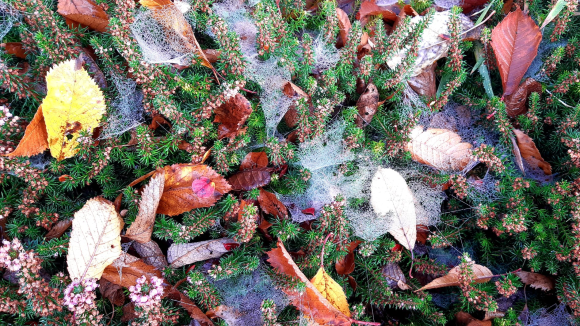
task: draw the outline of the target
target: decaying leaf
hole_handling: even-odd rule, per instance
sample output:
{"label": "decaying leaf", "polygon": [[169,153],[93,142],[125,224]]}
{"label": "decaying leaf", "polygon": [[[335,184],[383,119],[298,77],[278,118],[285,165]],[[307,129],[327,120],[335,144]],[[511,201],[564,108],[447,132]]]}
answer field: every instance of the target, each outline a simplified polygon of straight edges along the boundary
{"label": "decaying leaf", "polygon": [[162,278],[162,272],[156,268],[143,262],[141,259],[126,253],[122,253],[114,262],[105,268],[102,275],[102,279],[106,279],[110,282],[126,288],[128,288],[135,285],[137,279],[144,275],[149,279],[154,276]]}
{"label": "decaying leaf", "polygon": [[249,152],[243,160],[241,164],[239,169],[240,171],[253,169],[258,168],[263,168],[267,167],[268,163],[268,158],[266,153],[264,152]]}
{"label": "decaying leaf", "polygon": [[267,168],[256,168],[253,169],[241,171],[228,178],[229,185],[231,183],[232,190],[239,191],[243,190],[248,191],[257,188],[261,187],[270,183],[271,177],[271,169]]}
{"label": "decaying leaf", "polygon": [[435,61],[432,65],[427,67],[418,75],[410,78],[408,82],[409,85],[416,93],[429,99],[434,99],[437,93],[437,89],[435,71],[437,64]]}
{"label": "decaying leaf", "polygon": [[51,239],[58,238],[63,235],[70,226],[72,226],[72,219],[68,219],[66,220],[60,221],[53,226],[50,230],[45,236],[45,239],[49,240]]}
{"label": "decaying leaf", "polygon": [[301,293],[295,291],[289,290],[284,291],[288,296],[292,304],[296,307],[308,318],[321,325],[329,325],[350,326],[352,323],[350,318],[334,306],[324,297],[299,269],[296,265],[280,240],[278,240],[277,247],[267,252],[268,257],[268,261],[278,272],[288,276],[297,278],[306,285],[305,291]]}
{"label": "decaying leaf", "polygon": [[87,26],[92,29],[101,32],[106,32],[109,21],[109,18],[106,12],[92,0],[59,0],[57,12],[63,16],[71,20],[79,23],[83,26]]}
{"label": "decaying leaf", "polygon": [[104,73],[103,73],[93,57],[95,55],[93,51],[89,49],[85,48],[80,48],[78,60],[82,60],[82,63],[86,70],[89,72],[93,79],[101,89],[107,89],[107,82]]}
{"label": "decaying leaf", "polygon": [[82,208],[74,214],[72,225],[71,237],[69,243],[67,258],[68,271],[71,279],[87,279],[94,278],[99,279],[106,267],[118,258],[121,253],[120,233],[123,226],[123,221],[115,209],[111,202],[100,197],[89,199]]}
{"label": "decaying leaf", "polygon": [[380,168],[373,177],[371,184],[371,199],[370,201],[375,213],[380,216],[390,216],[389,232],[401,245],[410,250],[414,249],[416,238],[416,218],[415,207],[412,193],[403,177],[399,173],[394,170],[385,168]]}
{"label": "decaying leaf", "polygon": [[406,148],[412,155],[412,159],[420,163],[425,164],[440,170],[447,171],[461,171],[472,161],[471,152],[473,146],[469,143],[463,142],[460,136],[452,131],[444,129],[431,129],[423,130],[423,126],[416,126],[410,133],[410,140],[407,144]]}
{"label": "decaying leaf", "polygon": [[103,278],[99,282],[99,289],[103,297],[108,299],[113,305],[118,306],[123,306],[125,300],[125,296],[123,292],[123,288],[119,285],[111,282]]}
{"label": "decaying leaf", "polygon": [[509,14],[492,30],[492,45],[497,61],[502,81],[504,96],[509,95],[516,91],[522,78],[536,56],[538,48],[542,38],[539,28],[532,18],[524,13],[518,8]]}
{"label": "decaying leaf", "polygon": [[370,123],[374,115],[377,111],[379,99],[379,95],[378,90],[373,83],[368,83],[366,89],[357,102],[358,114],[356,118],[356,123],[358,127],[362,128]]}
{"label": "decaying leaf", "polygon": [[340,27],[339,34],[339,39],[337,43],[337,48],[341,48],[342,47],[346,44],[348,37],[349,32],[352,26],[350,22],[349,18],[345,11],[339,8],[336,8],[336,10],[338,21],[339,29]]}
{"label": "decaying leaf", "polygon": [[49,147],[48,140],[48,135],[43,113],[42,106],[40,106],[32,120],[26,128],[25,133],[23,137],[15,150],[6,155],[10,157],[21,156],[31,156],[39,154],[45,151]]}
{"label": "decaying leaf", "polygon": [[541,93],[542,91],[542,87],[540,83],[535,80],[531,78],[527,78],[523,83],[519,85],[517,89],[514,93],[510,95],[504,96],[504,100],[506,104],[506,109],[508,116],[513,117],[526,113],[528,110],[527,102],[529,96],[532,92]]}
{"label": "decaying leaf", "polygon": [[417,241],[421,243],[421,244],[425,244],[430,233],[430,231],[428,227],[427,226],[418,224],[416,227],[417,231]]}
{"label": "decaying leaf", "polygon": [[[460,266],[457,266],[451,269],[447,275],[438,278],[429,283],[418,290],[417,291],[453,286],[459,286],[459,276]],[[472,264],[472,268],[474,275],[474,283],[484,283],[489,281],[494,274],[486,267],[481,265],[476,264]]]}
{"label": "decaying leaf", "polygon": [[375,0],[369,0],[361,3],[360,8],[355,18],[360,21],[364,26],[371,16],[382,16],[383,20],[393,22],[397,19],[397,15],[391,7],[385,6],[381,6],[377,5]]}
{"label": "decaying leaf", "polygon": [[401,288],[398,284],[405,284],[403,287],[409,287],[406,284],[406,277],[400,267],[397,263],[390,263],[386,265],[381,269],[382,275],[386,278],[387,282],[392,289],[398,287],[404,290],[406,289]]}
{"label": "decaying leaf", "polygon": [[461,6],[463,10],[463,13],[468,14],[472,12],[475,9],[484,5],[490,1],[488,0],[464,0],[461,2]]}
{"label": "decaying leaf", "polygon": [[320,267],[318,271],[311,281],[312,285],[335,307],[345,315],[345,316],[350,317],[351,313],[350,312],[348,303],[342,287],[328,275],[325,271],[323,267]]}
{"label": "decaying leaf", "polygon": [[[310,96],[306,93],[299,87],[291,82],[287,81],[284,85],[282,89],[283,93],[288,97],[294,99],[304,98],[308,100],[310,99]],[[294,103],[290,105],[288,110],[284,116],[284,120],[289,128],[294,128],[298,123],[298,113],[296,109],[296,104]]]}
{"label": "decaying leaf", "polygon": [[201,261],[213,258],[217,258],[230,251],[223,245],[226,244],[236,243],[233,239],[227,238],[220,238],[222,239],[217,239],[193,243],[179,244],[173,244],[168,248],[167,257],[170,267],[175,268]]}
{"label": "decaying leaf", "polygon": [[491,320],[484,320],[486,321],[479,320],[475,318],[468,313],[464,312],[459,312],[455,314],[455,319],[456,325],[461,326],[492,326],[492,324]]}
{"label": "decaying leaf", "polygon": [[205,326],[212,326],[214,325],[210,319],[197,307],[194,302],[190,300],[187,296],[180,291],[176,289],[177,285],[170,289],[167,295],[169,299],[177,301],[180,306],[184,308],[192,319],[192,323],[196,325]]}
{"label": "decaying leaf", "polygon": [[362,241],[356,240],[348,244],[347,251],[347,255],[343,257],[335,263],[335,269],[339,275],[348,275],[354,271],[355,264],[355,260],[354,251]]}
{"label": "decaying leaf", "polygon": [[288,212],[286,207],[283,203],[279,201],[276,195],[261,188],[260,189],[260,194],[258,198],[258,202],[260,207],[264,213],[272,215],[282,219],[288,217]]}
{"label": "decaying leaf", "polygon": [[145,243],[134,242],[133,246],[141,258],[145,263],[153,266],[160,270],[162,270],[167,266],[167,262],[165,256],[156,241],[151,240]]}
{"label": "decaying leaf", "polygon": [[139,206],[139,211],[135,220],[128,229],[125,235],[129,239],[134,240],[140,243],[146,243],[150,241],[155,221],[156,214],[160,199],[164,191],[165,178],[165,174],[164,170],[161,170],[152,177],[148,185],[144,188]]}
{"label": "decaying leaf", "polygon": [[514,129],[515,134],[517,143],[521,156],[527,163],[530,166],[534,169],[541,169],[545,175],[551,175],[552,173],[551,165],[543,159],[540,153],[532,139],[527,135],[518,129]]}
{"label": "decaying leaf", "polygon": [[[226,180],[212,169],[206,165],[186,164],[177,164],[164,167],[165,179],[164,190],[157,209],[157,213],[173,216],[189,211],[195,208],[210,207],[224,194],[228,193],[232,189]],[[207,178],[216,185],[212,196],[201,198],[192,190],[192,182],[203,177]]]}
{"label": "decaying leaf", "polygon": [[42,109],[46,124],[48,136],[48,143],[52,155],[59,161],[73,156],[80,150],[78,140],[81,131],[92,133],[92,130],[98,127],[101,118],[105,111],[105,100],[99,87],[82,67],[79,61],[68,60],[53,67],[46,76],[47,88],[47,94],[42,103]]}
{"label": "decaying leaf", "polygon": [[[4,44],[5,53],[10,54],[22,59],[26,59],[26,53],[23,47],[21,42],[8,42]],[[0,47],[2,47],[1,44]]]}
{"label": "decaying leaf", "polygon": [[249,116],[252,112],[252,108],[250,103],[242,94],[235,94],[237,95],[229,99],[226,103],[215,109],[215,116],[214,123],[221,123],[218,127],[218,140],[227,137],[231,139],[235,138],[240,132],[241,127],[243,126]]}
{"label": "decaying leaf", "polygon": [[524,271],[518,271],[514,272],[521,280],[524,284],[528,284],[533,288],[542,290],[547,291],[553,290],[555,286],[555,282],[552,277],[536,273]]}

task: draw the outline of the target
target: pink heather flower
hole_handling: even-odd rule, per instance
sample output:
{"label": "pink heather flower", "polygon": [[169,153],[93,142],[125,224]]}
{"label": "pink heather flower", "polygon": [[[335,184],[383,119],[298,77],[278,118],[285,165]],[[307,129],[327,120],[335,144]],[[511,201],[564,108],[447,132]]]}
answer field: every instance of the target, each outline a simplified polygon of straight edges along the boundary
{"label": "pink heather flower", "polygon": [[98,286],[96,279],[85,279],[81,281],[75,280],[70,284],[67,287],[64,292],[64,305],[70,310],[75,312],[79,310],[77,306],[85,304],[88,306],[92,305],[97,295],[93,292]]}
{"label": "pink heather flower", "polygon": [[27,255],[24,250],[20,242],[16,237],[10,242],[4,239],[2,243],[3,244],[0,248],[0,266],[6,267],[9,270],[15,272],[20,270],[22,266],[21,262],[27,258]]}
{"label": "pink heather flower", "polygon": [[163,279],[153,275],[149,281],[146,280],[146,276],[144,275],[136,280],[136,286],[131,286],[129,289],[130,293],[131,291],[130,298],[137,306],[145,308],[149,308],[160,303],[163,292]]}

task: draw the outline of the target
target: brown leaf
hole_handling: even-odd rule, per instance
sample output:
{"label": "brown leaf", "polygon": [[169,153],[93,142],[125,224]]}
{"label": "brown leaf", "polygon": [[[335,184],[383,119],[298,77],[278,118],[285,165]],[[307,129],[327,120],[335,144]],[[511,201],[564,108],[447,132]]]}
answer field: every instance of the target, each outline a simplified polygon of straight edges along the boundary
{"label": "brown leaf", "polygon": [[510,140],[512,144],[512,150],[517,165],[522,172],[525,177],[525,166],[524,168],[522,157],[516,139],[511,134],[510,136]]}
{"label": "brown leaf", "polygon": [[454,132],[444,129],[428,129],[424,131],[422,126],[417,126],[411,131],[410,140],[407,144],[406,148],[412,155],[412,159],[420,163],[425,164],[440,170],[447,171],[462,171],[471,161],[472,144],[463,142],[460,136]]}
{"label": "brown leaf", "polygon": [[486,321],[491,320],[497,318],[501,318],[505,316],[505,312],[497,311],[492,312],[490,311],[486,311],[485,314],[484,319],[482,320]]}
{"label": "brown leaf", "polygon": [[[418,290],[417,291],[453,286],[459,286],[459,272],[460,266],[457,266],[451,269],[447,275],[438,278],[429,283]],[[476,264],[472,264],[472,267],[474,275],[474,283],[484,283],[490,281],[493,274],[487,267],[480,265]]]}
{"label": "brown leaf", "polygon": [[26,59],[26,53],[23,47],[21,42],[8,42],[4,44],[5,52],[9,54],[11,54],[17,57],[22,59]]}
{"label": "brown leaf", "polygon": [[236,94],[236,96],[232,97],[226,103],[215,109],[215,116],[214,123],[221,123],[218,127],[218,139],[221,139],[225,137],[232,139],[238,135],[240,131],[240,129],[246,121],[249,116],[252,112],[252,108],[250,103],[242,94]]}
{"label": "brown leaf", "polygon": [[[153,114],[151,123],[149,124],[149,128],[153,130],[154,130],[158,129],[161,125],[165,125],[167,129],[170,129],[171,127],[171,123],[165,119],[162,115],[158,114]],[[183,149],[185,148],[181,148],[179,149]]]}
{"label": "brown leaf", "polygon": [[[283,87],[282,92],[288,97],[294,99],[303,98],[310,99],[310,96],[301,89],[296,85],[290,82],[286,82]],[[285,115],[284,116],[284,120],[286,124],[289,128],[293,128],[297,126],[298,120],[298,114],[295,108],[296,104],[292,103]]]}
{"label": "brown leaf", "polygon": [[213,258],[218,258],[230,251],[223,245],[226,244],[237,243],[232,239],[226,238],[217,239],[204,241],[193,243],[177,244],[175,243],[170,246],[167,253],[167,258],[171,268],[175,268],[201,261]]}
{"label": "brown leaf", "polygon": [[429,228],[426,226],[417,224],[419,225],[416,226],[417,232],[417,241],[421,243],[421,244],[425,244],[430,233]]}
{"label": "brown leaf", "polygon": [[[165,175],[165,180],[164,191],[159,203],[157,214],[163,214],[173,216],[189,211],[195,208],[210,207],[224,194],[228,193],[232,189],[226,180],[212,169],[206,165],[186,164],[177,164],[164,167]],[[206,197],[197,195],[192,189],[192,182],[202,178],[206,178],[216,185],[213,195]]]}
{"label": "brown leaf", "polygon": [[260,189],[260,194],[258,200],[259,205],[263,212],[277,217],[282,219],[288,217],[288,212],[286,207],[283,203],[279,201],[275,194],[269,192],[261,188]]}
{"label": "brown leaf", "polygon": [[512,94],[517,88],[522,78],[536,56],[537,52],[542,36],[538,26],[529,16],[525,14],[519,8],[515,11],[510,13],[492,30],[492,45],[497,61],[502,81],[504,96]]}
{"label": "brown leaf", "polygon": [[103,297],[107,298],[113,305],[118,306],[123,306],[125,300],[125,296],[123,292],[123,288],[120,286],[109,281],[105,279],[101,279],[99,282],[99,289]]}
{"label": "brown leaf", "polygon": [[514,129],[515,134],[518,147],[522,157],[533,169],[542,169],[545,175],[551,175],[552,173],[551,165],[543,159],[540,153],[532,139],[527,135],[518,129]]}
{"label": "brown leaf", "polygon": [[106,32],[109,22],[109,18],[106,12],[92,0],[58,0],[58,13],[69,19],[89,27],[94,30],[101,32]]}
{"label": "brown leaf", "polygon": [[49,240],[52,239],[61,237],[72,224],[72,219],[68,219],[66,220],[60,221],[53,226],[49,232],[45,235],[45,239]]}
{"label": "brown leaf", "polygon": [[167,262],[165,256],[156,241],[151,240],[145,243],[140,243],[136,241],[133,244],[133,246],[141,258],[145,263],[153,266],[162,271],[167,266]]}
{"label": "brown leaf", "polygon": [[434,99],[437,93],[437,86],[436,84],[435,69],[438,63],[434,62],[431,66],[427,67],[423,72],[416,76],[410,78],[408,82],[409,86],[418,94],[426,97],[429,99]]}
{"label": "brown leaf", "polygon": [[107,88],[107,84],[105,76],[101,70],[93,57],[94,55],[89,49],[85,48],[80,48],[79,55],[79,59],[83,61],[85,68],[90,74],[93,79],[97,84],[100,88],[105,89]]}
{"label": "brown leaf", "polygon": [[379,97],[378,89],[376,87],[373,83],[368,83],[365,91],[360,97],[357,102],[358,114],[356,118],[356,123],[359,128],[362,128],[370,123],[375,113],[377,112]]}
{"label": "brown leaf", "polygon": [[251,152],[246,155],[241,164],[239,169],[240,171],[253,169],[258,168],[263,168],[267,167],[268,163],[268,158],[266,153],[264,152]]}
{"label": "brown leaf", "polygon": [[464,14],[468,14],[472,12],[473,10],[486,4],[490,0],[463,0],[461,5]]}
{"label": "brown leaf", "polygon": [[202,51],[206,57],[208,61],[212,64],[213,64],[218,61],[221,52],[220,50],[210,49],[203,49]]}
{"label": "brown leaf", "polygon": [[296,265],[280,240],[278,240],[277,247],[267,252],[268,257],[268,261],[278,272],[291,277],[297,278],[306,285],[306,289],[302,293],[296,292],[291,289],[282,289],[288,296],[292,305],[298,308],[305,316],[322,325],[350,326],[352,323],[350,318],[345,315],[335,307],[322,295],[299,269]]}
{"label": "brown leaf", "polygon": [[100,279],[105,279],[112,283],[116,284],[123,287],[128,288],[135,285],[137,279],[144,275],[149,279],[153,276],[161,278],[163,277],[161,271],[138,258],[129,254],[122,253],[120,257],[115,260],[112,264],[106,267]]}
{"label": "brown leaf", "polygon": [[[397,263],[390,263],[382,267],[381,272],[382,274],[391,288],[395,288],[399,286],[399,282],[406,285],[406,278],[400,267]],[[404,290],[401,286],[400,288]]]}
{"label": "brown leaf", "polygon": [[128,322],[136,318],[137,318],[137,314],[135,310],[135,306],[133,302],[129,302],[123,306],[121,320],[123,322]]}
{"label": "brown leaf", "polygon": [[212,321],[198,308],[193,301],[192,301],[185,295],[174,287],[172,287],[167,296],[170,299],[178,301],[178,304],[182,307],[188,312],[190,317],[194,320],[197,321],[200,326],[213,326]]}
{"label": "brown leaf", "polygon": [[42,109],[42,106],[40,106],[31,122],[26,128],[24,135],[17,147],[14,151],[6,155],[7,157],[24,156],[33,156],[41,153],[48,149],[48,135]]}
{"label": "brown leaf", "polygon": [[311,97],[306,93],[299,87],[291,82],[289,82],[289,81],[284,84],[283,89],[283,93],[288,97],[292,98],[299,97],[303,97],[308,99]]}
{"label": "brown leaf", "polygon": [[517,271],[519,272],[514,272],[521,280],[525,284],[527,284],[536,289],[540,289],[545,291],[549,291],[554,289],[555,285],[554,279],[552,277],[544,275],[538,273],[534,273],[525,271]]}
{"label": "brown leaf", "polygon": [[536,92],[541,94],[542,90],[541,84],[535,80],[531,78],[527,78],[523,83],[519,85],[517,89],[514,93],[510,95],[504,96],[504,101],[506,104],[506,110],[509,117],[515,117],[522,114],[526,113],[528,111],[527,102],[529,96],[532,92]]}
{"label": "brown leaf", "polygon": [[270,182],[271,177],[269,168],[255,168],[257,169],[246,170],[239,172],[228,178],[229,185],[231,183],[232,190],[239,191],[244,190],[248,191],[266,185]]}
{"label": "brown leaf", "polygon": [[271,235],[269,234],[268,230],[273,224],[269,222],[264,218],[262,218],[260,224],[258,225],[258,229],[265,237],[268,241],[273,241],[273,239]]}
{"label": "brown leaf", "polygon": [[353,272],[355,266],[354,261],[355,257],[354,255],[354,251],[362,241],[357,240],[352,242],[348,244],[347,251],[348,251],[347,255],[343,257],[335,263],[335,269],[339,275],[347,275]]}
{"label": "brown leaf", "polygon": [[161,170],[152,177],[148,185],[144,188],[139,206],[139,211],[135,220],[128,229],[125,235],[129,239],[134,240],[140,243],[146,243],[150,241],[160,200],[164,192],[165,178],[165,174],[164,170]]}
{"label": "brown leaf", "polygon": [[357,287],[357,283],[355,279],[350,275],[347,275],[349,284],[353,290],[354,291],[356,291]]}
{"label": "brown leaf", "polygon": [[336,12],[338,20],[338,24],[340,29],[339,34],[339,39],[337,43],[337,48],[341,48],[346,44],[348,37],[349,32],[352,26],[350,22],[349,18],[345,11],[339,8],[336,8]]}
{"label": "brown leaf", "polygon": [[461,326],[491,326],[492,324],[491,320],[482,321],[477,319],[473,317],[469,314],[464,312],[457,312],[455,316],[456,325]]}
{"label": "brown leaf", "polygon": [[376,16],[381,15],[383,19],[387,21],[394,22],[397,18],[397,14],[389,8],[383,7],[376,4],[375,0],[367,0],[361,4],[360,8],[356,16],[356,19],[361,21],[361,25],[365,25],[368,20],[370,16]]}

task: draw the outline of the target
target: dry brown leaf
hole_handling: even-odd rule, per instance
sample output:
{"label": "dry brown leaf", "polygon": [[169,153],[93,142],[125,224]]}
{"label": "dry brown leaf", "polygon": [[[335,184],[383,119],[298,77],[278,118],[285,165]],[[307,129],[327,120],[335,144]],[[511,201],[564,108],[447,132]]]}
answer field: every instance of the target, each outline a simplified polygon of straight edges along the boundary
{"label": "dry brown leaf", "polygon": [[168,248],[167,257],[170,267],[175,268],[201,261],[213,258],[218,258],[230,251],[223,245],[237,242],[229,238],[220,238],[222,239],[217,239],[193,243],[179,244],[173,244]]}
{"label": "dry brown leaf", "polygon": [[228,178],[229,185],[231,183],[232,190],[239,191],[243,190],[247,191],[264,186],[270,183],[271,177],[271,169],[267,168],[256,168],[254,169],[241,171],[235,174]]}
{"label": "dry brown leaf", "polygon": [[107,88],[107,84],[105,76],[95,61],[95,56],[94,52],[90,49],[86,48],[80,48],[79,55],[79,60],[82,60],[85,68],[90,74],[100,88],[105,89]]}
{"label": "dry brown leaf", "polygon": [[[459,274],[460,266],[457,266],[451,269],[447,275],[438,278],[429,283],[418,290],[417,291],[453,286],[459,286]],[[481,265],[476,264],[472,264],[472,267],[474,275],[474,283],[483,283],[487,282],[491,279],[494,274],[486,267]]]}
{"label": "dry brown leaf", "polygon": [[239,169],[240,171],[253,169],[258,168],[263,168],[267,167],[268,163],[268,158],[266,153],[264,152],[251,152],[246,155],[246,156],[242,162]]}
{"label": "dry brown leaf", "polygon": [[514,129],[515,134],[518,147],[522,158],[534,169],[541,169],[545,175],[551,175],[552,173],[551,165],[543,159],[540,153],[532,139],[527,135],[518,129]]}
{"label": "dry brown leaf", "polygon": [[117,284],[115,284],[103,278],[99,282],[99,289],[102,296],[108,299],[113,305],[118,306],[123,306],[125,300],[125,296],[123,292],[123,288]]}
{"label": "dry brown leaf", "polygon": [[215,115],[214,123],[221,123],[218,127],[218,140],[227,137],[231,139],[235,138],[241,131],[241,128],[244,124],[252,112],[252,108],[250,103],[242,94],[237,94],[215,110],[214,109]]}
{"label": "dry brown leaf", "polygon": [[[403,272],[400,267],[397,263],[390,263],[386,265],[381,269],[382,275],[386,278],[387,282],[391,288],[394,288],[398,286],[400,282],[406,285],[406,278]],[[404,290],[406,289],[400,288]]]}
{"label": "dry brown leaf", "polygon": [[105,268],[101,278],[118,285],[127,288],[136,284],[136,280],[142,276],[146,276],[147,280],[154,276],[159,278],[163,278],[161,271],[154,267],[145,263],[136,257],[123,252],[114,262]]}
{"label": "dry brown leaf", "polygon": [[145,263],[153,266],[162,271],[168,265],[165,256],[156,241],[151,240],[145,243],[134,242],[133,246],[141,258]]}
{"label": "dry brown leaf", "polygon": [[218,61],[221,52],[220,50],[210,49],[204,49],[202,50],[208,61],[212,64],[213,64]]}
{"label": "dry brown leaf", "polygon": [[58,13],[71,20],[79,23],[84,26],[87,26],[94,30],[101,32],[106,32],[109,21],[109,18],[106,12],[92,0],[58,0]]}
{"label": "dry brown leaf", "polygon": [[311,97],[306,93],[299,87],[291,82],[287,81],[284,85],[282,90],[284,94],[288,97],[293,98],[297,98],[301,97],[309,99]]}
{"label": "dry brown leaf", "polygon": [[532,18],[524,13],[518,8],[513,12],[509,13],[492,31],[492,40],[491,44],[495,54],[502,81],[504,96],[509,95],[516,91],[522,78],[536,56],[538,48],[542,38],[539,28]]}
{"label": "dry brown leaf", "polygon": [[140,243],[145,243],[150,242],[157,211],[162,194],[163,196],[165,181],[165,174],[164,170],[159,170],[151,179],[148,185],[144,188],[139,206],[139,211],[135,220],[127,230],[125,237]]}
{"label": "dry brown leaf", "polygon": [[516,139],[511,134],[510,136],[510,140],[512,144],[512,150],[517,165],[522,172],[525,177],[525,166],[524,168],[522,157]]}
{"label": "dry brown leaf", "polygon": [[31,156],[39,154],[45,151],[49,147],[48,140],[48,135],[41,105],[32,120],[26,128],[25,133],[23,137],[15,150],[7,155],[8,157],[23,156]]}
{"label": "dry brown leaf", "polygon": [[455,316],[456,325],[461,326],[492,326],[492,322],[490,320],[482,321],[477,319],[473,317],[469,314],[464,312],[457,312]]}
{"label": "dry brown leaf", "polygon": [[323,267],[320,267],[317,273],[311,280],[312,285],[336,308],[344,314],[345,316],[350,317],[351,315],[349,307],[346,296],[341,286],[335,281],[326,272]]}
{"label": "dry brown leaf", "polygon": [[422,126],[417,126],[411,131],[410,140],[407,144],[406,148],[412,155],[412,159],[420,163],[425,164],[443,171],[462,171],[471,161],[472,144],[463,142],[460,136],[454,132],[444,129],[428,129],[424,131]]}
{"label": "dry brown leaf", "polygon": [[67,258],[68,271],[71,279],[87,279],[94,278],[99,279],[106,267],[118,258],[121,253],[120,233],[123,226],[123,222],[121,218],[110,201],[100,197],[89,199],[82,208],[74,214],[71,235],[69,243]]}
{"label": "dry brown leaf", "polygon": [[45,235],[45,239],[49,240],[52,239],[61,237],[72,224],[72,219],[68,219],[66,220],[60,221],[53,226],[49,232]]}
{"label": "dry brown leaf", "polygon": [[356,118],[356,123],[359,128],[362,128],[370,123],[374,115],[377,111],[379,99],[379,95],[378,90],[373,83],[368,83],[365,91],[360,97],[357,102],[358,114]]}
{"label": "dry brown leaf", "polygon": [[490,1],[488,0],[464,0],[461,2],[461,6],[464,14],[468,14],[472,12],[475,9],[484,5]]}
{"label": "dry brown leaf", "polygon": [[554,279],[552,277],[544,275],[538,273],[534,273],[525,271],[517,271],[519,272],[514,272],[521,280],[525,284],[527,284],[536,289],[540,289],[545,291],[549,291],[554,289],[555,285]]}
{"label": "dry brown leaf", "polygon": [[355,258],[354,251],[362,241],[358,240],[349,243],[347,250],[347,255],[343,257],[335,263],[335,269],[339,275],[348,275],[354,271],[355,263]]}
{"label": "dry brown leaf", "polygon": [[167,295],[169,299],[177,301],[179,305],[185,309],[188,313],[192,320],[197,322],[197,325],[204,326],[212,326],[214,325],[210,319],[196,306],[194,302],[190,300],[187,296],[180,291],[176,289],[177,285],[172,287]]}
{"label": "dry brown leaf", "polygon": [[505,312],[497,311],[492,312],[490,311],[486,311],[485,314],[484,319],[482,320],[486,321],[491,320],[497,318],[501,318],[505,316]]}
{"label": "dry brown leaf", "polygon": [[[213,206],[220,197],[230,191],[231,187],[225,179],[208,166],[204,165],[188,164],[177,164],[164,167],[165,175],[165,180],[164,191],[159,203],[157,214],[163,214],[173,216],[189,211],[196,208],[209,207]],[[214,188],[213,193],[195,193],[192,188],[192,183],[205,178],[212,183]]]}
{"label": "dry brown leaf", "polygon": [[542,87],[540,83],[535,80],[531,78],[527,78],[517,89],[514,93],[510,95],[504,96],[504,101],[506,104],[506,109],[508,116],[512,118],[525,113],[528,111],[527,102],[529,96],[532,92],[541,93],[542,91]]}
{"label": "dry brown leaf", "polygon": [[346,44],[348,37],[349,32],[352,26],[350,22],[349,18],[345,11],[339,8],[336,8],[336,12],[338,20],[338,24],[340,29],[339,32],[339,39],[337,43],[337,48],[341,48]]}
{"label": "dry brown leaf", "polygon": [[288,217],[288,212],[286,207],[283,203],[279,201],[276,195],[261,188],[260,189],[260,194],[258,198],[258,202],[260,207],[264,213],[272,215],[282,219]]}
{"label": "dry brown leaf", "polygon": [[383,20],[389,21],[390,22],[394,22],[397,18],[397,14],[393,11],[391,7],[380,6],[376,4],[376,0],[369,0],[362,2],[359,10],[355,18],[360,21],[364,26],[371,16],[382,16]]}
{"label": "dry brown leaf", "polygon": [[23,47],[21,42],[8,42],[4,44],[5,52],[9,54],[11,54],[17,57],[22,59],[26,59],[26,53]]}
{"label": "dry brown leaf", "polygon": [[435,69],[438,63],[434,62],[433,64],[425,69],[418,75],[410,78],[408,82],[409,86],[418,94],[426,97],[429,99],[434,99],[437,93],[437,86],[436,84]]}
{"label": "dry brown leaf", "polygon": [[416,227],[417,231],[417,241],[421,243],[421,244],[425,244],[429,235],[430,235],[430,231],[428,227],[427,226],[418,224]]}

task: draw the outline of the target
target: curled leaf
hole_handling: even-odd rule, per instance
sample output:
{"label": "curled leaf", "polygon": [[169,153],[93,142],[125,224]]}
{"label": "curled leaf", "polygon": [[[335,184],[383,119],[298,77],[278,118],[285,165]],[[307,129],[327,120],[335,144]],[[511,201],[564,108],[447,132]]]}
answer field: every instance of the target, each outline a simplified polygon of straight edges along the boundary
{"label": "curled leaf", "polygon": [[285,218],[289,215],[286,207],[283,203],[279,201],[275,194],[269,192],[261,188],[260,189],[260,194],[258,198],[258,202],[260,207],[264,213],[269,214],[275,216],[279,218]]}
{"label": "curled leaf", "polygon": [[349,32],[352,26],[350,22],[349,18],[345,11],[339,8],[336,8],[336,12],[338,20],[338,24],[340,29],[339,32],[339,39],[337,44],[337,48],[341,48],[342,47],[346,44],[348,37]]}
{"label": "curled leaf", "polygon": [[394,22],[397,18],[397,14],[394,12],[392,7],[381,6],[377,5],[375,0],[369,0],[361,3],[361,5],[356,17],[357,20],[360,20],[362,25],[365,25],[371,16],[382,16],[383,20]]}
{"label": "curled leaf", "polygon": [[335,263],[335,269],[339,275],[348,275],[354,271],[355,263],[354,251],[362,241],[358,240],[349,243],[347,249],[347,255],[343,257]]}
{"label": "curled leaf", "polygon": [[542,91],[542,87],[540,83],[535,80],[531,78],[527,78],[523,83],[519,85],[517,89],[514,93],[510,95],[504,96],[504,100],[506,104],[506,109],[508,116],[513,117],[526,113],[528,111],[527,102],[529,96],[532,92],[541,93]]}
{"label": "curled leaf", "polygon": [[551,175],[552,173],[551,165],[543,159],[540,153],[532,139],[527,135],[518,129],[514,129],[515,137],[516,135],[517,146],[521,155],[521,156],[532,169],[541,169],[545,175]]}

